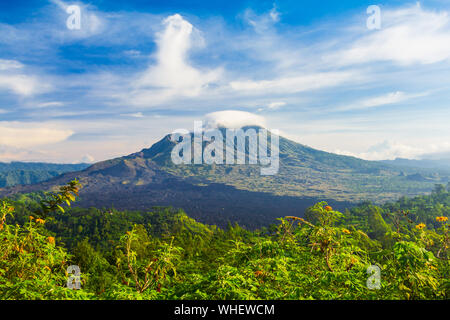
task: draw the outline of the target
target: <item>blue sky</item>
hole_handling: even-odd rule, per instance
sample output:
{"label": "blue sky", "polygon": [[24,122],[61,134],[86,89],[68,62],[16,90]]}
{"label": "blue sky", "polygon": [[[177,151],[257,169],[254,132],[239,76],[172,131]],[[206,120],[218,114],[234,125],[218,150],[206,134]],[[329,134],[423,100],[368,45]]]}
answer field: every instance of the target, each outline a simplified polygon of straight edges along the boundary
{"label": "blue sky", "polygon": [[[437,158],[450,156],[450,4],[445,0],[423,1],[293,1],[96,1],[84,2],[52,0],[48,1],[0,1],[0,162],[12,160],[66,162],[97,161],[128,154],[149,146],[166,134],[180,128],[192,129],[195,120],[209,119],[221,123],[260,123],[296,141],[323,150],[374,160],[397,158]],[[69,30],[66,25],[68,5],[78,5],[81,10],[81,30]],[[381,29],[367,29],[367,8],[377,4],[381,11]]]}

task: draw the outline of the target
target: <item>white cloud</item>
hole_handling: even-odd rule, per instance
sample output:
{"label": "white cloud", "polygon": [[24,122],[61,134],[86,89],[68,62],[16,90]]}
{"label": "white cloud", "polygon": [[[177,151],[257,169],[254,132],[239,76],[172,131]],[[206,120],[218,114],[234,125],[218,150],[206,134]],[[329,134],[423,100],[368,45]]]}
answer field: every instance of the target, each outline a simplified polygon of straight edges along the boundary
{"label": "white cloud", "polygon": [[319,89],[329,87],[340,85],[350,81],[354,81],[358,78],[361,78],[355,72],[322,72],[320,73],[316,73],[290,77],[284,77],[271,80],[267,80],[255,81],[251,80],[239,81],[233,81],[229,84],[233,90],[259,94],[264,93],[293,93]]}
{"label": "white cloud", "polygon": [[272,102],[268,104],[267,108],[271,110],[276,110],[286,105],[286,102],[280,101],[278,102]]}
{"label": "white cloud", "polygon": [[45,85],[42,85],[39,80],[35,77],[21,74],[12,75],[0,74],[0,89],[4,89],[9,90],[19,95],[27,96],[32,95],[41,91],[45,88]]}
{"label": "white cloud", "polygon": [[248,24],[252,26],[255,31],[260,34],[264,34],[268,32],[272,28],[274,24],[280,21],[280,14],[277,10],[275,4],[270,11],[266,13],[259,15],[255,14],[251,9],[247,9],[244,14],[244,19]]}
{"label": "white cloud", "polygon": [[163,23],[166,28],[157,36],[157,42],[158,48],[155,56],[157,63],[151,66],[134,81],[132,85],[134,89],[132,96],[132,100],[135,104],[142,105],[151,105],[163,102],[175,97],[194,97],[199,96],[208,85],[219,79],[221,73],[220,69],[206,71],[195,68],[189,63],[188,54],[191,48],[202,41],[197,30],[186,20],[180,14],[175,14],[165,19]]}
{"label": "white cloud", "polygon": [[13,69],[19,69],[23,68],[23,64],[15,60],[10,60],[0,59],[0,71],[4,70]]}
{"label": "white cloud", "polygon": [[0,122],[0,145],[10,146],[18,148],[27,148],[40,145],[44,145],[64,141],[74,133],[72,130],[62,128],[49,124],[16,122]]}
{"label": "white cloud", "polygon": [[134,113],[122,114],[122,116],[124,116],[136,118],[142,118],[145,116],[141,113],[143,112],[136,112],[138,113]]}
{"label": "white cloud", "polygon": [[390,61],[400,65],[423,64],[429,64],[449,60],[450,56],[450,17],[447,11],[438,12],[424,9],[419,5],[406,8],[393,10],[382,9],[382,29],[374,31],[365,30],[361,31],[359,39],[351,43],[349,47],[329,56],[329,60],[339,64],[348,64],[363,63],[377,61]]}
{"label": "white cloud", "polygon": [[263,107],[257,109],[258,112],[261,112],[266,110],[270,111],[274,111],[277,110],[286,105],[286,102],[280,101],[274,101],[269,103]]}
{"label": "white cloud", "polygon": [[57,107],[61,107],[65,104],[59,101],[53,101],[49,102],[38,103],[36,106],[36,107],[40,108]]}
{"label": "white cloud", "polygon": [[355,103],[337,108],[336,110],[342,111],[351,110],[364,109],[376,107],[386,105],[394,104],[406,101],[412,99],[422,97],[428,95],[428,93],[424,93],[410,94],[400,91],[395,91],[397,92],[393,92],[383,95],[369,98],[361,100]]}
{"label": "white cloud", "polygon": [[226,111],[221,111],[210,113],[204,116],[206,121],[205,126],[210,128],[223,127],[233,129],[240,128],[246,126],[255,126],[267,127],[265,119],[261,116],[247,112],[234,110],[224,110]]}
{"label": "white cloud", "polygon": [[82,163],[93,163],[95,160],[95,158],[89,154],[86,154],[81,160]]}
{"label": "white cloud", "polygon": [[269,13],[269,14],[271,18],[274,22],[278,22],[280,19],[280,14],[277,10],[276,6],[274,5],[270,12]]}
{"label": "white cloud", "polygon": [[46,83],[41,79],[34,75],[29,75],[24,72],[25,66],[18,61],[14,60],[0,60],[0,89],[11,91],[17,95],[28,96],[48,90],[50,87],[50,85]]}
{"label": "white cloud", "polygon": [[420,159],[425,154],[431,154],[444,151],[443,150],[450,151],[450,143],[444,142],[426,145],[424,146],[411,145],[390,140],[386,140],[382,142],[374,145],[363,152],[358,153],[339,150],[334,151],[339,154],[340,154],[353,156],[367,160],[393,160],[397,158]]}
{"label": "white cloud", "polygon": [[15,147],[2,145],[0,143],[0,161],[4,162],[19,161],[29,161],[34,160],[39,157],[43,155],[41,152],[33,151]]}

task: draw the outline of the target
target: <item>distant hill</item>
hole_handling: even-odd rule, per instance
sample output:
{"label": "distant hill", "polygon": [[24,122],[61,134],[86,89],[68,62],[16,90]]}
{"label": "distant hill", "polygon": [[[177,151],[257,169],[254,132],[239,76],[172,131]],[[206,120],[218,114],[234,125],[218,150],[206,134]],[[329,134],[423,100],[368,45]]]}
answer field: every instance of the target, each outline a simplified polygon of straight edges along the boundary
{"label": "distant hill", "polygon": [[87,164],[62,164],[44,163],[22,162],[16,162],[6,163],[0,162],[0,187],[6,187],[18,185],[33,184],[47,180],[67,172],[83,170],[90,165]]}
{"label": "distant hill", "polygon": [[450,170],[450,159],[443,159],[435,160],[433,159],[414,160],[399,158],[394,159],[396,160],[385,160],[381,161],[381,162],[398,166],[409,167],[423,168],[432,169],[437,169]]}
{"label": "distant hill", "polygon": [[260,176],[260,165],[176,165],[172,163],[170,154],[175,144],[168,135],[151,147],[130,155],[97,163],[81,171],[67,173],[36,185],[0,189],[0,196],[4,196],[51,189],[78,177],[84,187],[80,195],[79,206],[112,207],[122,210],[147,210],[153,206],[172,206],[182,208],[192,217],[202,222],[222,226],[229,222],[238,222],[242,225],[251,228],[272,223],[275,218],[285,215],[302,215],[306,208],[321,200],[325,200],[339,210],[364,200],[379,202],[397,199],[402,196],[413,196],[430,192],[437,183],[445,184],[449,181],[450,171],[436,172],[425,169],[398,166],[320,151],[284,138],[280,136],[280,167],[277,176]]}

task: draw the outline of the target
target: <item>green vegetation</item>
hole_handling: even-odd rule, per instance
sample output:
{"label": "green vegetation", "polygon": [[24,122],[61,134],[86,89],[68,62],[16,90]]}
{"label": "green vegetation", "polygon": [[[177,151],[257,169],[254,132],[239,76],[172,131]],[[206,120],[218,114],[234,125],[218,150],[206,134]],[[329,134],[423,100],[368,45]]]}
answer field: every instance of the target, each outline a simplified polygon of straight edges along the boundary
{"label": "green vegetation", "polygon": [[88,165],[86,164],[61,164],[39,163],[29,163],[21,162],[1,163],[0,161],[0,188],[18,185],[31,184],[45,181],[64,173],[74,171],[85,169]]}
{"label": "green vegetation", "polygon": [[[180,210],[158,207],[149,212],[69,208],[80,187],[76,180],[54,193],[22,195],[12,200],[2,200],[0,206],[0,299],[449,299],[450,279],[448,217],[450,210],[450,189],[437,185],[431,195],[403,199],[380,207],[366,203],[341,213],[322,202],[310,207],[303,218],[290,216],[278,219],[278,223],[256,231],[248,231],[234,224],[223,229],[198,223]],[[81,290],[67,289],[68,265],[78,265],[81,269]],[[372,264],[381,268],[380,289],[369,289],[367,284],[377,280],[367,271]]]}
{"label": "green vegetation", "polygon": [[260,176],[260,165],[174,165],[170,158],[175,143],[166,136],[150,148],[122,157],[99,162],[82,171],[66,173],[60,176],[39,184],[0,188],[0,197],[10,197],[19,194],[43,191],[50,191],[76,178],[85,186],[81,192],[78,202],[80,207],[111,208],[141,211],[149,210],[154,206],[170,206],[183,209],[191,217],[204,224],[214,224],[225,230],[229,221],[238,222],[240,226],[250,230],[254,230],[268,225],[281,216],[302,215],[307,208],[320,201],[325,201],[338,210],[342,211],[364,200],[369,200],[379,205],[388,201],[393,201],[403,196],[412,197],[429,193],[435,184],[447,184],[450,178],[450,170],[405,167],[397,166],[319,151],[280,137],[280,168],[278,174],[271,176]]}

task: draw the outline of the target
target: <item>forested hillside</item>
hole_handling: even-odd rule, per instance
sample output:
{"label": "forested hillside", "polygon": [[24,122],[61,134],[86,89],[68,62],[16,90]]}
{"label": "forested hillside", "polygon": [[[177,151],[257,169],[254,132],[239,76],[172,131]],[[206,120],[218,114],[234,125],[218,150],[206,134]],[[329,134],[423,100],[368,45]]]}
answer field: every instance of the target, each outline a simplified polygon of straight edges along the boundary
{"label": "forested hillside", "polygon": [[[342,213],[323,202],[310,207],[303,217],[285,216],[280,212],[278,221],[269,227],[251,232],[235,224],[224,229],[196,222],[181,210],[160,207],[145,211],[131,211],[123,212],[112,209],[71,209],[66,206],[74,201],[80,187],[79,182],[73,182],[55,193],[23,195],[12,200],[3,200],[0,204],[0,247],[0,299],[265,299],[449,299],[450,280],[448,217],[450,210],[450,194],[448,186],[437,185],[431,195],[408,198],[378,206],[366,202]],[[78,265],[81,270],[81,290],[71,290],[66,287],[68,265]],[[372,271],[381,270],[379,279]]]}
{"label": "forested hillside", "polygon": [[[70,172],[38,184],[17,186],[9,188],[0,188],[0,196],[11,196],[17,194],[52,190],[77,178],[83,185],[77,206],[87,208],[113,207],[123,211],[145,211],[154,206],[171,206],[182,209],[191,217],[202,223],[218,225],[223,228],[227,226],[228,221],[237,222],[248,229],[254,229],[269,225],[274,219],[283,215],[302,215],[307,208],[320,201],[326,201],[338,211],[367,199],[379,204],[397,199],[402,196],[414,196],[429,193],[435,183],[447,184],[450,177],[450,171],[396,166],[320,151],[279,136],[279,173],[272,176],[262,176],[260,172],[261,164],[175,165],[171,160],[171,153],[176,143],[167,135],[148,149],[122,157],[99,162],[82,171]],[[248,157],[249,144],[245,144],[245,156]],[[243,127],[244,130],[261,129],[258,127]],[[226,129],[221,128],[225,138]],[[209,142],[203,142],[205,148]]]}
{"label": "forested hillside", "polygon": [[25,185],[32,184],[48,180],[61,174],[67,172],[82,170],[89,166],[88,164],[60,164],[42,163],[18,162],[4,163],[0,162],[0,188],[18,185]]}

